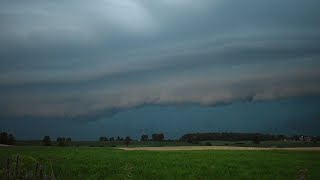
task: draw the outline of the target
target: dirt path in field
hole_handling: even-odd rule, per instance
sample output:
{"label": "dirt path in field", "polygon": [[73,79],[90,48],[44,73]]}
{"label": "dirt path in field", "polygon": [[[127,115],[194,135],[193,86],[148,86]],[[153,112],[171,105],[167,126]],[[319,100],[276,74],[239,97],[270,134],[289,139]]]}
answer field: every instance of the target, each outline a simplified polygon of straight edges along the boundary
{"label": "dirt path in field", "polygon": [[1,146],[4,147],[10,146],[12,145],[0,144],[0,148]]}
{"label": "dirt path in field", "polygon": [[278,148],[276,147],[272,148],[252,147],[240,147],[222,146],[172,146],[168,147],[147,147],[121,148],[117,148],[119,149],[131,151],[141,150],[148,151],[171,151],[190,150],[283,150],[302,151],[320,151],[320,147],[306,147],[286,148]]}

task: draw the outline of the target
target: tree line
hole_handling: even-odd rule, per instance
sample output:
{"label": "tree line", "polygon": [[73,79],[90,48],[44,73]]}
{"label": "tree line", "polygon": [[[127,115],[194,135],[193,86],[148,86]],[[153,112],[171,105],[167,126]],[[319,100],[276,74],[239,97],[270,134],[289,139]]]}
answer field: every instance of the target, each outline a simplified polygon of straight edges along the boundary
{"label": "tree line", "polygon": [[100,136],[102,137],[99,137],[99,141],[102,141],[100,142],[105,141],[123,141],[126,140],[122,137],[118,136],[117,138],[113,137],[107,138],[109,137],[104,136]]}
{"label": "tree line", "polygon": [[0,135],[0,144],[10,145],[14,145],[16,141],[15,137],[13,135],[6,132],[1,132]]}
{"label": "tree line", "polygon": [[[57,137],[57,139],[56,140],[58,144],[56,145],[61,146],[67,146],[71,144],[72,139],[69,137],[65,138],[67,137]],[[44,136],[42,140],[42,144],[45,146],[51,146],[52,144],[52,142],[50,136]]]}
{"label": "tree line", "polygon": [[[164,139],[164,134],[162,133],[155,133],[151,135],[151,138],[146,134],[141,135],[140,140],[141,141],[163,141]],[[124,141],[129,138],[131,139],[130,136],[128,136],[125,138],[123,138],[119,136],[117,138],[111,137],[109,138],[105,136],[100,136],[99,139],[99,141],[103,142],[104,141]]]}
{"label": "tree line", "polygon": [[[284,135],[277,135],[258,133],[241,133],[225,132],[221,133],[217,132],[210,132],[208,133],[189,133],[184,135],[179,139],[182,141],[186,141],[190,143],[193,143],[201,141],[208,141],[212,140],[225,141],[252,141],[257,144],[261,141],[269,141],[288,140],[297,140],[301,139],[301,136],[297,136],[297,135],[289,137],[288,137]],[[320,140],[320,138],[318,137],[309,137],[311,141],[316,142]]]}
{"label": "tree line", "polygon": [[[215,140],[222,141],[251,141],[254,143],[258,144],[262,141],[274,141],[285,140],[304,141],[308,141],[316,143],[320,141],[320,136],[315,137],[309,136],[295,135],[293,136],[277,135],[258,133],[241,133],[225,132],[221,133],[217,132],[211,132],[207,133],[187,133],[180,137],[179,141],[185,141],[189,143],[197,143],[203,141],[211,141]],[[14,145],[16,143],[16,139],[13,135],[6,132],[0,132],[0,144]],[[165,137],[163,133],[153,133],[150,137],[146,134],[142,134],[139,141],[156,141],[160,142],[165,140]],[[115,137],[111,137],[109,138],[105,136],[102,136],[98,138],[100,142],[113,141],[123,141],[127,146],[131,143],[132,139],[129,135],[124,138],[119,136]],[[71,145],[72,139],[69,137],[57,137],[56,141],[58,146],[66,146]],[[50,136],[44,136],[41,143],[45,146],[49,146],[53,145],[52,141]]]}

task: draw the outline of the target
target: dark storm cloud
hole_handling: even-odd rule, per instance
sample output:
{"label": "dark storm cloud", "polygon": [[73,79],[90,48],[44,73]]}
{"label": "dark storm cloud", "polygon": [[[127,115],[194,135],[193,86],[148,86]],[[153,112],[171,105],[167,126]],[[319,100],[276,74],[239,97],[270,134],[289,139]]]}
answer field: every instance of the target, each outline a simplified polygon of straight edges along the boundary
{"label": "dark storm cloud", "polygon": [[45,117],[85,116],[115,109],[122,109],[147,104],[175,104],[194,103],[206,105],[225,103],[248,98],[255,100],[274,99],[293,96],[316,95],[320,94],[320,74],[318,70],[320,66],[320,24],[317,20],[320,16],[318,9],[320,2],[313,0],[303,2],[299,0],[267,1],[246,0],[242,1],[220,0],[209,1],[173,0],[152,1],[134,0],[100,0],[92,2],[86,1],[33,1],[0,1],[0,8],[0,64],[0,115],[8,117],[32,116]]}

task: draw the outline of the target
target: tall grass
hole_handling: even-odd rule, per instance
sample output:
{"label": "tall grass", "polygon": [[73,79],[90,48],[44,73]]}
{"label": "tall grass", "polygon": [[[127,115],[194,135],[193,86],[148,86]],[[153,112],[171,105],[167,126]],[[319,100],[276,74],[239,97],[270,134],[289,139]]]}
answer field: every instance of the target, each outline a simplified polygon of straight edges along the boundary
{"label": "tall grass", "polygon": [[[23,156],[23,158],[18,154],[15,156],[10,156],[6,158],[5,167],[0,170],[0,179],[13,180],[54,180],[56,179],[53,173],[52,166],[51,169],[51,175],[47,175],[46,173],[44,164],[40,164],[39,162],[34,160],[34,158],[28,158],[27,156]],[[33,165],[33,168],[29,168],[32,166]],[[32,161],[36,162],[32,163]]]}
{"label": "tall grass", "polygon": [[[222,150],[212,151],[172,151],[168,152],[134,151],[126,151],[109,148],[94,148],[86,147],[82,148],[70,147],[4,147],[0,148],[0,166],[3,170],[0,178],[5,180],[7,171],[9,168],[11,179],[15,178],[16,173],[19,177],[36,178],[41,179],[48,178],[66,180],[73,179],[77,180],[86,179],[98,180],[103,179],[163,179],[199,179],[203,180],[210,179],[272,179],[276,180],[280,179],[301,180],[307,179],[316,180],[320,179],[320,152],[276,151],[226,151]],[[18,163],[16,163],[17,159],[16,154],[19,154]],[[16,171],[16,164],[18,164],[18,171]],[[7,159],[10,156],[9,164]]]}

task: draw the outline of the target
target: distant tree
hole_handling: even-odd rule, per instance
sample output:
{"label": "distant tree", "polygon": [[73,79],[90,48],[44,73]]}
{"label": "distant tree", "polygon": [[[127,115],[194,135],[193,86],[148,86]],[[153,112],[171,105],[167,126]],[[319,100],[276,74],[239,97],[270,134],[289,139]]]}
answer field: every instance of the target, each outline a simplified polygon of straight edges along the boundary
{"label": "distant tree", "polygon": [[195,139],[194,135],[190,134],[189,135],[188,134],[186,138],[188,143],[193,143]]}
{"label": "distant tree", "polygon": [[148,139],[148,135],[144,134],[142,135],[140,140],[143,141],[148,141],[149,137]]}
{"label": "distant tree", "polygon": [[72,139],[69,137],[65,140],[69,143],[71,143]]}
{"label": "distant tree", "polygon": [[113,141],[116,139],[114,137],[109,137],[111,138],[108,140]]}
{"label": "distant tree", "polygon": [[159,134],[159,139],[157,140],[161,141],[164,140],[164,134],[162,133]]}
{"label": "distant tree", "polygon": [[63,137],[59,137],[57,138],[58,146],[66,146],[70,144],[71,142],[71,138],[70,137],[68,138]]}
{"label": "distant tree", "polygon": [[9,134],[7,142],[8,145],[14,145],[16,141],[14,136],[11,134]]}
{"label": "distant tree", "polygon": [[119,137],[118,135],[116,140],[118,141],[121,141],[120,135]]}
{"label": "distant tree", "polygon": [[152,140],[155,141],[162,141],[164,138],[164,134],[162,133],[158,133],[160,134],[152,134]]}
{"label": "distant tree", "polygon": [[260,144],[260,138],[257,134],[255,137],[254,135],[253,142],[255,144]]}
{"label": "distant tree", "polygon": [[124,141],[124,138],[122,137],[121,136],[120,141]]}
{"label": "distant tree", "polygon": [[59,137],[57,138],[58,146],[63,146],[64,145],[63,138],[61,137]]}
{"label": "distant tree", "polygon": [[15,144],[16,141],[14,136],[11,134],[9,134],[5,132],[1,132],[0,135],[0,144],[4,144],[11,145]]}
{"label": "distant tree", "polygon": [[100,138],[99,136],[99,141],[102,141],[100,142],[104,141],[108,141],[108,138],[106,137],[101,136]]}
{"label": "distant tree", "polygon": [[0,144],[8,144],[8,134],[6,132],[2,132],[1,134],[0,132]]}
{"label": "distant tree", "polygon": [[157,141],[157,134],[152,134],[152,141]]}
{"label": "distant tree", "polygon": [[294,135],[292,138],[293,140],[298,141],[300,137],[298,135]]}
{"label": "distant tree", "polygon": [[51,140],[50,136],[44,136],[43,141],[42,139],[42,144],[45,146],[51,146]]}
{"label": "distant tree", "polygon": [[158,134],[154,133],[156,134],[152,134],[152,140],[155,141],[162,141],[164,138],[164,134],[162,133]]}
{"label": "distant tree", "polygon": [[244,133],[220,132],[210,132],[208,133],[190,133],[183,135],[180,139],[181,141],[185,141],[195,143],[201,141],[212,141],[216,140],[223,141],[251,141],[255,138],[254,137],[258,135],[261,141],[273,141],[286,139],[286,137],[282,135],[263,134],[257,133]]}
{"label": "distant tree", "polygon": [[312,137],[312,140],[310,140],[314,143],[317,143],[320,139],[320,137]]}
{"label": "distant tree", "polygon": [[101,142],[104,141],[104,137],[100,136],[102,137],[99,137],[99,141]]}
{"label": "distant tree", "polygon": [[128,147],[131,141],[130,135],[129,137],[128,135],[125,139],[125,143],[127,147]]}

